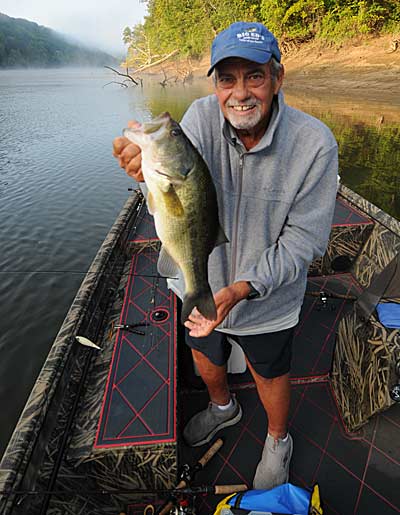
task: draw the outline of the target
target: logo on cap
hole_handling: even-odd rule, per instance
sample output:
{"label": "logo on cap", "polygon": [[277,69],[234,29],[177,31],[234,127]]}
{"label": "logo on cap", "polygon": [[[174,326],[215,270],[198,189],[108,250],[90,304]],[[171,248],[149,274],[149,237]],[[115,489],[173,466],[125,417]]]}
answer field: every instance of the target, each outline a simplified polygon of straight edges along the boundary
{"label": "logo on cap", "polygon": [[264,36],[257,32],[257,28],[253,27],[255,28],[250,28],[245,31],[240,32],[236,34],[236,38],[237,37],[239,41],[244,42],[257,43],[261,43],[265,40]]}

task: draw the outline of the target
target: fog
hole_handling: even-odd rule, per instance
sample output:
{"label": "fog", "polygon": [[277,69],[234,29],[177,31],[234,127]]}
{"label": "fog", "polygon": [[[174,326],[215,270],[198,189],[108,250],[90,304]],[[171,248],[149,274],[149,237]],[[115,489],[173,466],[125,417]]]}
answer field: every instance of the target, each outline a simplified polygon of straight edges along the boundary
{"label": "fog", "polygon": [[122,41],[122,31],[127,26],[132,26],[142,21],[145,13],[145,4],[139,0],[110,0],[106,2],[94,0],[0,0],[0,12],[14,18],[23,18],[45,26],[81,42],[85,44],[118,56],[125,54],[125,47]]}

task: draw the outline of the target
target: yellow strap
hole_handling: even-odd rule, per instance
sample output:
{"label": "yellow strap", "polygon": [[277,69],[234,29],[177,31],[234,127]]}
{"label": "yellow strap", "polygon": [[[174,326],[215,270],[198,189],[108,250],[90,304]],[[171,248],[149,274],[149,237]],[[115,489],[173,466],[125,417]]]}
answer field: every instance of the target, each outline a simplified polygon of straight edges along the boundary
{"label": "yellow strap", "polygon": [[219,502],[214,513],[214,515],[220,515],[222,509],[227,508],[225,509],[230,509],[231,507],[228,503],[229,500],[233,498],[236,494],[237,493],[235,493],[228,496]]}
{"label": "yellow strap", "polygon": [[311,506],[310,515],[323,515],[323,510],[321,506],[320,497],[319,487],[318,484],[315,484],[312,493],[311,502]]}

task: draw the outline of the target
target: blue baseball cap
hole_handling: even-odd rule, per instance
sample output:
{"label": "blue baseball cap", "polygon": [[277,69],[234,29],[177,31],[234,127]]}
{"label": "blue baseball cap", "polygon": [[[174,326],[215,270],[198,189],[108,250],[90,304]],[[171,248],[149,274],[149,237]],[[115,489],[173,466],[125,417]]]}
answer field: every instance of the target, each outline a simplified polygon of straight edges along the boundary
{"label": "blue baseball cap", "polygon": [[235,22],[216,36],[212,44],[211,53],[211,66],[206,76],[210,76],[213,71],[215,66],[221,61],[230,57],[237,57],[249,60],[261,64],[266,64],[273,56],[279,63],[281,59],[281,55],[276,38],[263,24],[255,22]]}

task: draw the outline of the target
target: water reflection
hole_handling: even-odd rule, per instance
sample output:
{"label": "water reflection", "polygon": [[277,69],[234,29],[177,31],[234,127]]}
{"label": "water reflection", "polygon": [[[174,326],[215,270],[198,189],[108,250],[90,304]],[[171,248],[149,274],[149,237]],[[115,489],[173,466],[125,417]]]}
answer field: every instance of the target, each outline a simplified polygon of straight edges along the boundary
{"label": "water reflection", "polygon": [[338,142],[339,148],[339,166],[342,182],[350,188],[399,220],[400,218],[400,119],[385,122],[384,117],[371,117],[369,113],[363,116],[359,114],[353,116],[323,110],[317,107],[308,111],[319,118],[330,127]]}
{"label": "water reflection", "polygon": [[[158,81],[156,79],[144,81],[144,86],[140,93],[140,97],[143,103],[143,118],[146,119],[156,116],[167,110],[175,120],[180,120],[190,104],[196,99],[211,93],[213,89],[210,81],[205,79],[194,80],[189,84],[183,85],[179,83],[162,87]],[[130,111],[134,112],[138,104],[137,89],[131,90]]]}

